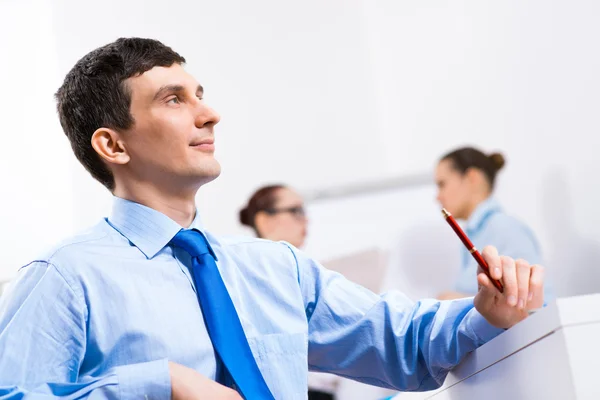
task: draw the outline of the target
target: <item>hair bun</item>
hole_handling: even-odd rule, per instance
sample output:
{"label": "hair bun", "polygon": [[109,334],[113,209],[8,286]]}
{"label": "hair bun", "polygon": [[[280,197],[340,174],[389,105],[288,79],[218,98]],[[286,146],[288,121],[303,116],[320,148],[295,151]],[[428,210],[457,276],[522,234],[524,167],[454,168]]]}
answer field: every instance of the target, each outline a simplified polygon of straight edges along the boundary
{"label": "hair bun", "polygon": [[499,153],[492,153],[487,157],[491,160],[495,167],[497,171],[502,169],[505,164],[505,159],[503,155]]}
{"label": "hair bun", "polygon": [[244,208],[240,210],[239,215],[239,220],[242,225],[246,226],[250,226],[252,225],[249,220],[249,212],[248,207],[244,207]]}

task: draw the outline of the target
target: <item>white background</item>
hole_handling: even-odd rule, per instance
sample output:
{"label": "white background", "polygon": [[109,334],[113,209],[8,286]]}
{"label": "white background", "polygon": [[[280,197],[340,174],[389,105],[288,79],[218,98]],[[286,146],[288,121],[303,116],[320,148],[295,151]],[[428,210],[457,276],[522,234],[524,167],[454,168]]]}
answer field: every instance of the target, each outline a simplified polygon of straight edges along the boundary
{"label": "white background", "polygon": [[[206,98],[223,116],[217,131],[217,155],[223,166],[223,176],[200,191],[198,201],[205,224],[216,233],[249,233],[237,224],[237,212],[251,192],[261,184],[280,180],[304,190],[357,181],[431,171],[439,155],[463,143],[504,152],[509,163],[500,176],[497,196],[508,211],[529,223],[542,241],[548,265],[562,295],[600,290],[599,168],[597,164],[600,99],[600,2],[589,0],[564,1],[546,0],[489,2],[467,1],[409,1],[309,0],[298,3],[263,0],[181,1],[174,3],[150,1],[3,0],[0,4],[0,88],[0,111],[2,132],[0,218],[0,280],[11,277],[19,266],[65,236],[94,223],[110,210],[110,195],[77,164],[56,118],[52,96],[69,68],[88,51],[124,35],[158,38],[188,58],[188,68],[206,88]],[[415,209],[411,195],[385,199],[372,197],[369,204],[381,204],[382,213],[354,227],[357,231],[368,232],[360,243],[343,240],[353,219],[358,218],[353,210],[329,220],[318,206],[312,207],[312,233],[307,250],[319,259],[353,250],[362,243],[377,241],[379,231],[401,235],[408,227],[397,227],[401,213],[423,213],[420,247],[447,248],[436,235],[427,236],[431,210],[436,210],[433,189],[421,193]]]}

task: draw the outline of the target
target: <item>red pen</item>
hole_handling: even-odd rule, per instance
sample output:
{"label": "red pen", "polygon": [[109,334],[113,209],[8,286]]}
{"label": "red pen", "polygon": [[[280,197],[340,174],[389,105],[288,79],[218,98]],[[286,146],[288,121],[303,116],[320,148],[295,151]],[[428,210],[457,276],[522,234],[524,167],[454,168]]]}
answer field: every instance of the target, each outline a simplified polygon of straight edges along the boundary
{"label": "red pen", "polygon": [[476,261],[497,289],[503,294],[503,287],[500,281],[493,279],[490,274],[489,267],[484,259],[450,213],[445,208],[441,210],[446,220],[461,240]]}

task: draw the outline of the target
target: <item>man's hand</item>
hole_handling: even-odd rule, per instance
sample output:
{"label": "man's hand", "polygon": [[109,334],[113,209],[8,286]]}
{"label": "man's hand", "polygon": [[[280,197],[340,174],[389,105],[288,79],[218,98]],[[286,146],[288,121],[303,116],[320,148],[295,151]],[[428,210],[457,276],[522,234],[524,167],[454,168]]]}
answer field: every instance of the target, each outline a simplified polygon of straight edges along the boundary
{"label": "man's hand", "polygon": [[498,291],[484,272],[479,268],[477,279],[479,286],[479,290],[474,300],[475,307],[479,312],[491,324],[500,328],[509,328],[524,319],[528,316],[528,310],[541,308],[544,302],[543,287],[544,272],[543,267],[536,265],[531,266],[524,259],[515,261],[509,257],[499,256],[497,251],[494,247],[488,246],[483,251],[482,255],[490,268],[491,277],[501,281],[504,287],[504,294]]}
{"label": "man's hand", "polygon": [[216,382],[209,379],[190,368],[169,361],[169,368],[171,380],[172,396],[172,400],[200,400],[211,399],[218,400],[243,400],[241,396],[235,391]]}

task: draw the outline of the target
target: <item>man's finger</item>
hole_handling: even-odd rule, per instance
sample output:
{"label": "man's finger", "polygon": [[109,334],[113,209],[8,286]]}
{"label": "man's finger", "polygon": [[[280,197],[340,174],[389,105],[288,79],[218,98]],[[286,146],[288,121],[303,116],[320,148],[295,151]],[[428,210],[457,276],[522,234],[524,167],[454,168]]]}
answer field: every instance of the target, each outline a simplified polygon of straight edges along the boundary
{"label": "man's finger", "polygon": [[488,265],[492,278],[499,280],[502,278],[502,264],[501,259],[496,248],[492,246],[487,246],[483,249],[482,256]]}
{"label": "man's finger", "polygon": [[478,292],[475,298],[475,303],[479,309],[491,309],[493,305],[495,297],[497,293],[497,289],[496,289],[487,275],[483,273],[479,273],[477,277],[478,284],[479,288]]}
{"label": "man's finger", "polygon": [[543,267],[539,265],[534,265],[531,267],[531,271],[529,283],[528,308],[538,308],[543,306],[544,299],[543,282],[545,271]]}
{"label": "man's finger", "polygon": [[487,290],[493,293],[496,290],[494,286],[489,278],[485,273],[481,272],[477,274],[477,279],[480,290]]}
{"label": "man's finger", "polygon": [[515,261],[517,278],[518,290],[518,300],[517,307],[521,310],[525,309],[528,300],[531,270],[531,268],[528,262],[522,259]]}
{"label": "man's finger", "polygon": [[506,296],[507,304],[513,307],[517,305],[518,288],[518,284],[516,272],[516,266],[514,261],[511,257],[501,256],[502,268],[502,278],[504,286],[504,295]]}

